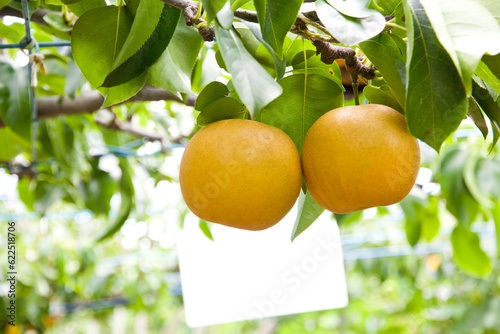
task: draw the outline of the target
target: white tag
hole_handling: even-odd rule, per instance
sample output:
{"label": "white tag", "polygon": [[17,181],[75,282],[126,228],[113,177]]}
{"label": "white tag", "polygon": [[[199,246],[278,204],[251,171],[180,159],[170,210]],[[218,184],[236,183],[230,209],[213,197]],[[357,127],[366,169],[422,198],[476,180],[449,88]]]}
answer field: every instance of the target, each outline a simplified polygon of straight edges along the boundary
{"label": "white tag", "polygon": [[295,217],[296,206],[280,223],[264,231],[246,231],[213,224],[212,229],[213,241],[209,240],[200,230],[196,221],[187,221],[183,230],[178,232],[177,241],[183,297],[187,324],[191,327],[198,327],[216,324],[345,307],[348,303],[348,299],[340,238],[338,227],[326,212],[292,243],[290,237]]}

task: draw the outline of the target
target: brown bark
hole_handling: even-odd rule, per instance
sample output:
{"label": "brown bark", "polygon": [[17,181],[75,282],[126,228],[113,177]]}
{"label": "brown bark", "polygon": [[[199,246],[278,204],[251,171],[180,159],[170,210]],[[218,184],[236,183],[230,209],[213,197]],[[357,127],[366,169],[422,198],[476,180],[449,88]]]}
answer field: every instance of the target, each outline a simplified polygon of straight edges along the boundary
{"label": "brown bark", "polygon": [[[104,100],[103,96],[97,91],[91,92],[78,96],[73,100],[67,97],[61,96],[51,96],[37,99],[37,106],[38,118],[47,118],[56,117],[62,115],[70,115],[84,113],[92,113],[99,110]],[[172,100],[185,103],[175,96],[162,89],[150,86],[146,86],[137,94],[123,103],[133,101],[149,101]],[[188,105],[193,106],[195,101],[195,96],[190,96],[185,104]],[[0,127],[5,126],[5,124],[0,119]]]}

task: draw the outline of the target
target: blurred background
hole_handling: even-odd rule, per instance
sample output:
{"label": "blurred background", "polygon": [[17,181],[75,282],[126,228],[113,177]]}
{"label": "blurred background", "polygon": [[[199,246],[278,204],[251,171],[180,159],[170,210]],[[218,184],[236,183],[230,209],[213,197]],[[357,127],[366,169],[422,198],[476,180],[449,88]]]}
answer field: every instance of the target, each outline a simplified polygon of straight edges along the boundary
{"label": "blurred background", "polygon": [[[470,120],[465,120],[460,128],[446,143],[439,155],[422,143],[422,167],[414,191],[399,204],[345,215],[331,215],[331,221],[340,226],[350,304],[344,309],[316,312],[192,329],[185,324],[175,237],[176,230],[184,224],[197,224],[210,239],[210,224],[199,220],[190,213],[181,198],[178,182],[178,167],[185,143],[199,129],[195,124],[197,113],[192,107],[172,101],[129,102],[91,114],[39,119],[36,173],[30,164],[32,152],[27,144],[6,128],[0,128],[0,206],[1,236],[6,235],[8,221],[16,222],[17,272],[18,270],[16,328],[6,326],[6,316],[0,317],[0,327],[8,333],[114,333],[180,333],[257,333],[261,334],[332,333],[500,333],[500,267],[498,263],[500,232],[500,158],[496,149],[489,151],[491,138],[486,142]],[[36,95],[42,97],[57,95],[77,96],[92,91],[71,58],[70,49],[50,47],[43,50],[46,73],[39,74]],[[193,90],[198,93],[209,81],[228,79],[216,63],[214,50],[205,47],[195,66],[192,78]],[[8,82],[20,87],[28,59],[18,48],[0,54],[2,67],[20,75]],[[6,16],[0,23],[1,42],[18,42],[24,35],[24,25]],[[40,42],[53,40],[58,27],[34,24],[35,37]],[[8,288],[3,268],[0,280],[0,307],[5,313]],[[6,266],[7,240],[3,236],[0,240],[1,267]],[[117,129],[116,124],[131,126]]]}

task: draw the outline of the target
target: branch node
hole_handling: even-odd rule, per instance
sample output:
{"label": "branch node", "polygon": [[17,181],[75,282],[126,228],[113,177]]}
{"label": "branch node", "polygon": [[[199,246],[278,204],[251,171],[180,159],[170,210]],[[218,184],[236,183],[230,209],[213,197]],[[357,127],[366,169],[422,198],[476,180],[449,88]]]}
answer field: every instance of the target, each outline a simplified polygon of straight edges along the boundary
{"label": "branch node", "polygon": [[194,6],[191,5],[187,7],[184,12],[184,18],[187,26],[193,26],[195,17],[197,12],[197,8]]}
{"label": "branch node", "polygon": [[213,41],[215,36],[215,33],[214,28],[211,24],[211,26],[204,25],[200,25],[198,28],[198,32],[199,32],[204,41]]}
{"label": "branch node", "polygon": [[373,79],[375,76],[375,68],[372,66],[368,67],[361,62],[361,59],[356,56],[356,53],[353,49],[346,47],[335,46],[327,42],[316,40],[311,41],[316,48],[316,53],[321,55],[321,61],[327,64],[332,64],[334,60],[339,59],[344,59],[347,71],[349,72],[352,78],[356,78],[356,83],[358,75],[361,75],[367,79]]}

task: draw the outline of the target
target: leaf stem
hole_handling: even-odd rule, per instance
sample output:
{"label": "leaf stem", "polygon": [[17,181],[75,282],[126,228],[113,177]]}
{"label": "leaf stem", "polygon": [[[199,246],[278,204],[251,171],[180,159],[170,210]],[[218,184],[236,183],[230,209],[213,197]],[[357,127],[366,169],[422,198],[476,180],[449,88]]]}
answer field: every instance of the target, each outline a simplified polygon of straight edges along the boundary
{"label": "leaf stem", "polygon": [[194,21],[195,21],[199,18],[200,18],[202,11],[202,5],[201,0],[199,0],[198,3],[198,8],[195,16],[193,20]]}
{"label": "leaf stem", "polygon": [[359,105],[359,83],[357,82],[353,82],[352,85],[353,92],[355,101],[355,105]]}
{"label": "leaf stem", "polygon": [[388,28],[386,27],[390,28],[394,28],[399,29],[405,32],[408,30],[406,28],[394,23],[390,22],[386,22],[385,27]]}

